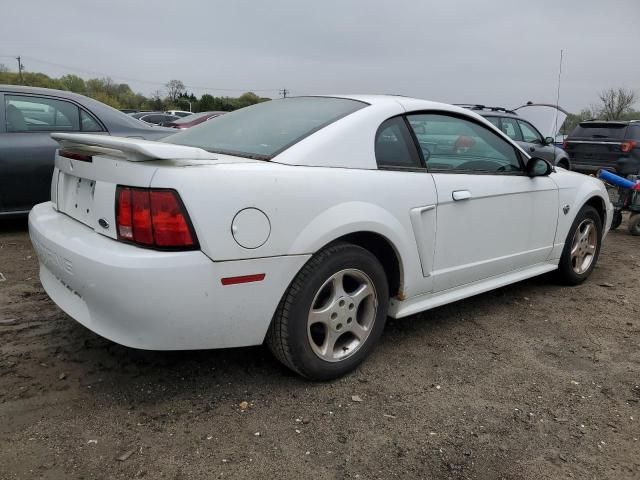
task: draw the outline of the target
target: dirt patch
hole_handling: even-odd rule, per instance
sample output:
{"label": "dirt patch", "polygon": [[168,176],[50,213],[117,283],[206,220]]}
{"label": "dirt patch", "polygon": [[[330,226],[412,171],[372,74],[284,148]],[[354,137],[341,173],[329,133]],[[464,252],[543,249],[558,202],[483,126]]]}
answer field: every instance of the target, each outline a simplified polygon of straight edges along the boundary
{"label": "dirt patch", "polygon": [[0,315],[0,479],[61,478],[101,479],[296,478],[476,478],[481,479],[640,478],[640,240],[621,229],[607,237],[598,267],[587,284],[573,288],[556,286],[548,276],[534,279],[399,321],[390,320],[380,345],[369,360],[353,374],[332,383],[309,383],[291,374],[260,347],[218,351],[158,353],[127,349],[98,337],[69,318],[50,301],[38,283],[36,257],[30,245],[24,221],[0,224]]}

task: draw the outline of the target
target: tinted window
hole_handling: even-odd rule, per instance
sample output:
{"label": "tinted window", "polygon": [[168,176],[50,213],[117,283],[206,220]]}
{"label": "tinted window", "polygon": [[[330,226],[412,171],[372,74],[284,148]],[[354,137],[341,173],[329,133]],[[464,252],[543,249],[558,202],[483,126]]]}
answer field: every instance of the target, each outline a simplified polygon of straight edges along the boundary
{"label": "tinted window", "polygon": [[627,129],[627,124],[623,123],[590,122],[577,125],[570,136],[572,137],[595,138],[624,140]]}
{"label": "tinted window", "polygon": [[420,161],[403,117],[395,117],[384,122],[379,128],[376,134],[375,141],[375,153],[378,166],[386,166],[412,168],[416,168],[420,166]]}
{"label": "tinted window", "polygon": [[146,122],[155,124],[159,123],[163,121],[165,117],[162,115],[145,115],[147,116],[142,116],[140,119]]}
{"label": "tinted window", "polygon": [[79,131],[79,110],[77,106],[69,102],[40,97],[5,95],[6,126],[7,132],[30,131]]}
{"label": "tinted window", "polygon": [[485,117],[485,119],[489,121],[491,123],[498,128],[500,128],[500,121],[499,117]]}
{"label": "tinted window", "polygon": [[513,140],[518,141],[522,141],[523,139],[520,129],[515,119],[511,118],[503,117],[501,120],[501,129],[507,136]]}
{"label": "tinted window", "polygon": [[542,138],[535,128],[526,122],[518,120],[518,124],[519,124],[523,139],[525,142],[534,143],[542,143]]}
{"label": "tinted window", "polygon": [[85,132],[95,132],[102,131],[102,128],[93,117],[83,110],[80,110],[80,116],[81,130]]}
{"label": "tinted window", "polygon": [[508,142],[487,128],[474,122],[458,117],[436,114],[417,114],[408,116],[409,122],[415,133],[427,163],[428,169],[434,171],[447,171],[468,173],[481,172],[488,173],[517,172],[521,171],[519,157],[514,147]]}
{"label": "tinted window", "polygon": [[298,142],[307,136],[345,116],[365,107],[366,103],[353,100],[323,97],[298,97],[268,101],[240,109],[220,116],[187,130],[165,138],[165,142],[198,147],[216,153],[226,153],[253,158],[269,159]]}

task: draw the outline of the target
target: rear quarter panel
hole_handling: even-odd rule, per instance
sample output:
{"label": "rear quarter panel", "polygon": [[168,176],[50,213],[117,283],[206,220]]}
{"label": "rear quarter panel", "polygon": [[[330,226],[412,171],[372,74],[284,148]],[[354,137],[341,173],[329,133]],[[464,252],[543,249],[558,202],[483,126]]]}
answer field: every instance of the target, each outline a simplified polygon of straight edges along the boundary
{"label": "rear quarter panel", "polygon": [[[216,166],[169,169],[159,167],[152,181],[152,187],[176,188],[180,194],[190,215],[202,249],[210,258],[216,261],[314,253],[330,242],[346,234],[362,231],[378,233],[389,240],[401,258],[401,273],[406,296],[420,290],[424,282],[409,214],[409,208],[425,205],[425,198],[435,197],[431,175],[426,172],[403,172],[317,167],[291,166],[263,162],[251,164],[225,164]],[[271,228],[270,236],[262,246],[254,249],[242,248],[233,238],[231,227],[235,214],[246,208],[257,208],[268,216]]]}

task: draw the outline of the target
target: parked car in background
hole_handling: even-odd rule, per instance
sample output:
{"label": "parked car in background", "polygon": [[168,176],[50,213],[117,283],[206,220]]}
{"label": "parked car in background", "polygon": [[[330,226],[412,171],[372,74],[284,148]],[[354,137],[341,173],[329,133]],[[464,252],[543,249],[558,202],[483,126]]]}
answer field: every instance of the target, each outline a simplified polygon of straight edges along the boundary
{"label": "parked car in background", "polygon": [[[502,107],[489,107],[482,105],[459,105],[474,111],[487,119],[510,138],[515,141],[530,154],[543,158],[553,164],[571,170],[571,163],[568,154],[555,143],[557,132],[566,118],[566,112],[558,109],[554,106],[538,104],[528,104],[513,110]],[[527,119],[523,114],[528,110],[545,106],[549,110],[537,118],[535,123]],[[547,121],[550,116],[551,121]]]}
{"label": "parked car in background", "polygon": [[173,121],[179,119],[180,117],[162,112],[137,112],[139,113],[129,114],[129,115],[134,118],[142,121],[148,124],[155,125],[159,125],[165,122]]}
{"label": "parked car in background", "polygon": [[217,117],[226,113],[227,112],[221,111],[213,111],[209,112],[204,112],[196,113],[187,117],[182,118],[177,120],[162,123],[161,125],[166,127],[170,127],[180,129],[186,129],[202,123],[213,118]]}
{"label": "parked car in background", "polygon": [[151,127],[117,110],[90,98],[66,91],[10,85],[0,85],[0,216],[19,215],[27,213],[32,206],[49,198],[55,153],[58,143],[50,137],[52,132],[80,132],[155,140],[165,137],[173,131],[159,127]]}
{"label": "parked car in background", "polygon": [[575,169],[591,172],[603,169],[614,171],[623,176],[637,173],[640,167],[640,120],[615,121],[589,120],[579,123],[564,141],[564,148],[568,153]]}
{"label": "parked car in background", "polygon": [[529,153],[475,112],[453,106],[405,97],[363,95],[280,99],[245,107],[157,142],[65,133],[53,134],[60,144],[50,201],[34,207],[29,216],[29,231],[40,262],[40,278],[46,292],[69,315],[98,334],[133,348],[164,350],[220,348],[268,344],[277,358],[297,373],[316,380],[332,379],[353,370],[372,350],[384,329],[387,316],[400,318],[554,270],[569,285],[584,282],[594,269],[613,209],[602,181],[558,168]]}
{"label": "parked car in background", "polygon": [[175,110],[168,110],[170,111],[165,111],[164,113],[177,116],[182,118],[193,114],[194,113],[189,111]]}

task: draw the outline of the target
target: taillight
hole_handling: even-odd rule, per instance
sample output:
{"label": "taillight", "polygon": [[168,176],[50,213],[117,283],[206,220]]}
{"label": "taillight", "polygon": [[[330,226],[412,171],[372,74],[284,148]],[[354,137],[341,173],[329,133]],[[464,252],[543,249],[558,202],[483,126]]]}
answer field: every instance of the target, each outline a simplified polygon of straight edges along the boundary
{"label": "taillight", "polygon": [[118,239],[144,246],[162,249],[191,249],[196,248],[197,242],[187,213],[177,192],[167,189],[149,189],[118,186],[116,192],[116,218]]}
{"label": "taillight", "polygon": [[57,151],[59,156],[80,161],[88,162],[92,162],[92,156],[85,153],[69,150],[61,149]]}
{"label": "taillight", "polygon": [[569,145],[567,141],[565,140],[563,143],[562,149],[563,148],[565,150],[567,150],[568,146]]}
{"label": "taillight", "polygon": [[637,143],[638,142],[631,140],[621,142],[620,149],[623,153],[627,153],[629,152],[636,147]]}

